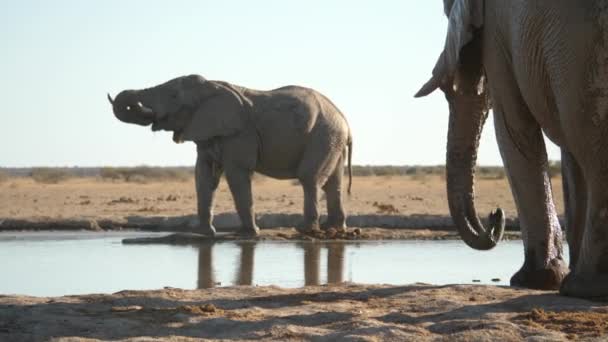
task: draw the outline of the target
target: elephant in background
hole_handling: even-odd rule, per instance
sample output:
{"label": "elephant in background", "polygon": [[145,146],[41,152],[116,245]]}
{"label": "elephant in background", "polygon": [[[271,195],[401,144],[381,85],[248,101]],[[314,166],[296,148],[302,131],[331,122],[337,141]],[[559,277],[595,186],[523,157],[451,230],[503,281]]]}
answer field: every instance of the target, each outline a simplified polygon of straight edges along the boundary
{"label": "elephant in background", "polygon": [[[512,285],[543,289],[560,289],[561,294],[582,297],[608,296],[608,119],[608,8],[605,1],[444,0],[444,9],[449,22],[445,45],[429,80],[415,96],[426,96],[438,88],[444,92],[450,111],[447,151],[447,189],[450,212],[462,238],[471,247],[482,250],[494,247],[501,238],[504,227],[504,215],[501,210],[491,214],[488,227],[483,227],[477,215],[474,203],[474,170],[480,135],[489,110],[493,108],[496,136],[518,212],[525,252],[524,264],[511,280]],[[567,239],[570,251],[570,265],[566,265],[563,254],[561,229],[553,200],[543,133],[561,148]]]}
{"label": "elephant in background", "polygon": [[113,99],[108,95],[115,115],[120,121],[145,126],[151,125],[153,131],[164,130],[173,132],[173,142],[194,141],[197,147],[195,174],[200,229],[203,234],[215,235],[215,229],[212,224],[212,211],[214,196],[222,174],[224,174],[232,194],[238,214],[242,223],[241,233],[248,235],[257,235],[259,230],[256,224],[252,197],[251,178],[254,171],[277,179],[299,179],[304,191],[304,222],[298,229],[304,233],[319,229],[318,193],[321,187],[326,195],[328,217],[322,228],[344,228],[346,216],[342,201],[342,185],[345,158],[348,158],[349,183],[348,188],[350,194],[352,179],[351,161],[352,151],[352,140],[351,131],[345,117],[328,98],[314,90],[297,86],[288,86],[268,91],[253,90],[220,81],[207,80],[200,75],[190,75],[173,79],[157,86],[141,90],[124,90]]}

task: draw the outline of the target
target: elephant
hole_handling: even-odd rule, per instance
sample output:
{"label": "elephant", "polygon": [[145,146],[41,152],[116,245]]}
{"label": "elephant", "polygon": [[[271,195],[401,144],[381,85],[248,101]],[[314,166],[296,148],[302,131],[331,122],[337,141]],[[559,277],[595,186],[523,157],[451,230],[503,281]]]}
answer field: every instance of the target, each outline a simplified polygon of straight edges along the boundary
{"label": "elephant", "polygon": [[[427,83],[414,96],[423,97],[441,88],[449,105],[449,120],[446,164],[448,201],[450,213],[462,239],[471,247],[480,250],[492,249],[499,241],[503,233],[505,223],[503,210],[491,213],[486,227],[481,223],[475,207],[474,172],[480,135],[489,111],[493,110],[496,137],[518,214],[524,249],[524,263],[510,280],[511,285],[530,288],[559,290],[562,295],[589,298],[608,296],[608,111],[608,7],[605,1],[444,0],[444,12],[448,19],[448,27],[444,46]],[[543,133],[561,149],[562,179],[564,194],[566,239],[569,247],[569,264],[564,260],[563,235],[554,202]]]}
{"label": "elephant", "polygon": [[[221,81],[208,80],[199,75],[187,75],[170,80],[162,84],[141,90],[123,90],[114,99],[108,94],[115,116],[123,122],[152,127],[152,131],[164,130],[173,132],[173,142],[193,141],[198,149],[195,170],[195,181],[200,233],[215,236],[216,230],[212,223],[214,195],[223,173],[231,191],[242,226],[239,233],[252,236],[258,235],[259,229],[255,221],[251,182],[254,171],[278,179],[298,179],[302,186],[304,194],[304,220],[296,228],[304,234],[322,228],[346,228],[346,215],[342,202],[342,185],[345,158],[348,158],[348,194],[352,187],[352,139],[351,130],[344,115],[328,98],[313,89],[297,86],[287,86],[267,91],[253,90]],[[325,222],[319,226],[318,195],[320,187],[325,191],[328,215]]]}

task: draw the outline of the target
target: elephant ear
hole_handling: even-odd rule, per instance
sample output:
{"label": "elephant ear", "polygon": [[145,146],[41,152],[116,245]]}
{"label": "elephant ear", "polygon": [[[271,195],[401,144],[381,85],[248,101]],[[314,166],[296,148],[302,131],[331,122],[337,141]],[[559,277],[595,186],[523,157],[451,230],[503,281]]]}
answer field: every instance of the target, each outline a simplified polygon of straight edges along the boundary
{"label": "elephant ear", "polygon": [[444,10],[449,19],[447,35],[443,51],[440,56],[433,70],[431,79],[416,93],[415,97],[422,97],[428,95],[441,86],[453,86],[445,83],[452,81],[460,63],[462,58],[461,52],[463,48],[473,40],[475,36],[475,30],[479,29],[483,26],[484,6],[484,0],[444,0]]}
{"label": "elephant ear", "polygon": [[199,107],[195,110],[191,120],[184,128],[181,136],[182,140],[195,141],[201,141],[208,140],[214,137],[234,135],[244,129],[245,125],[244,101],[238,92],[227,85],[212,81],[205,81],[202,92],[205,94]]}

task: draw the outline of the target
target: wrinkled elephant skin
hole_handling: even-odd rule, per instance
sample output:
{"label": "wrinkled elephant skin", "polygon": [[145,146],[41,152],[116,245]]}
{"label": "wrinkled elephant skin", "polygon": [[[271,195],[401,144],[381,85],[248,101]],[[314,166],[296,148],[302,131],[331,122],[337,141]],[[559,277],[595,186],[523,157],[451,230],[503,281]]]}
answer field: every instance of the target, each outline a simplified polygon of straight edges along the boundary
{"label": "wrinkled elephant skin", "polygon": [[[444,49],[434,69],[432,78],[422,87],[416,96],[425,96],[439,88],[445,93],[450,109],[447,162],[448,199],[452,216],[463,239],[475,249],[493,248],[498,242],[502,225],[494,219],[486,229],[479,221],[474,206],[474,170],[479,137],[489,109],[493,109],[496,136],[517,208],[524,243],[525,259],[523,266],[511,279],[511,285],[545,289],[560,289],[562,294],[588,298],[608,296],[608,167],[608,8],[605,1],[444,0],[444,8],[449,21]],[[570,249],[570,266],[565,265],[562,244],[562,232],[554,205],[543,133],[561,148],[567,239]]]}

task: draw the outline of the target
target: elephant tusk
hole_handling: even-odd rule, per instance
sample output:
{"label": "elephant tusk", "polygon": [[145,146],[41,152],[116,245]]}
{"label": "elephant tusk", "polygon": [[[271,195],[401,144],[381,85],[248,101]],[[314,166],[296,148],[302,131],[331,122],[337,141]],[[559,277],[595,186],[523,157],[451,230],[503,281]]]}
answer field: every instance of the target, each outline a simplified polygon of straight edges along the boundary
{"label": "elephant tusk", "polygon": [[108,99],[111,104],[114,105],[114,101],[108,92],[107,97]]}

